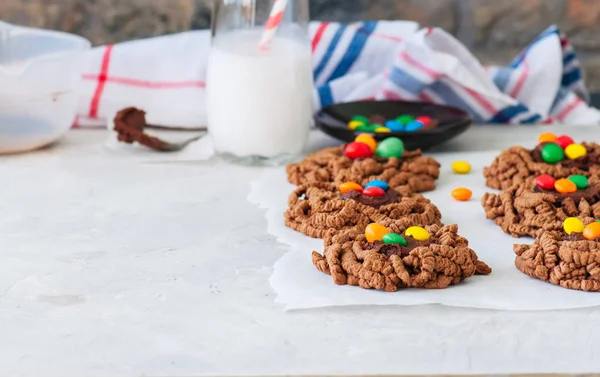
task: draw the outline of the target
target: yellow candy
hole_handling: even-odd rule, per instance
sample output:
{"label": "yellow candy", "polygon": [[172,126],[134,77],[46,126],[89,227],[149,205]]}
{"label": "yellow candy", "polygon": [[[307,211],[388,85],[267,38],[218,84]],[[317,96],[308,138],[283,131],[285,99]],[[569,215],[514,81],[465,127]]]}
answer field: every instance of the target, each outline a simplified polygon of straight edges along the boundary
{"label": "yellow candy", "polygon": [[416,240],[419,241],[427,241],[430,237],[430,236],[429,232],[425,229],[419,226],[411,226],[413,227],[409,227],[405,232],[405,235],[411,237]]}
{"label": "yellow candy", "polygon": [[375,131],[377,133],[390,133],[391,131],[390,129],[383,127],[378,127],[380,128],[376,128]]}
{"label": "yellow candy", "polygon": [[366,237],[368,242],[382,241],[383,236],[386,234],[391,233],[390,230],[383,226],[379,224],[375,223],[371,223],[366,227],[365,231],[365,235]]}
{"label": "yellow candy", "polygon": [[355,142],[360,142],[365,144],[369,146],[372,151],[375,152],[377,147],[377,143],[375,139],[369,134],[360,134],[355,138]]}
{"label": "yellow candy", "polygon": [[452,163],[452,168],[455,173],[460,174],[468,174],[471,170],[471,166],[468,162],[464,161],[456,161]]}
{"label": "yellow candy", "polygon": [[351,121],[348,123],[348,127],[352,130],[355,130],[357,127],[365,125],[362,122],[358,121]]}
{"label": "yellow candy", "polygon": [[583,145],[579,144],[571,144],[565,148],[565,153],[568,158],[572,160],[585,156],[587,153],[586,149]]}
{"label": "yellow candy", "polygon": [[574,232],[577,233],[582,233],[584,230],[585,226],[583,222],[579,219],[574,217],[570,217],[566,219],[565,218],[563,225],[563,227],[566,233],[570,235],[570,234]]}
{"label": "yellow candy", "polygon": [[362,186],[354,182],[346,182],[341,184],[338,188],[339,190],[342,194],[346,194],[352,191],[362,192],[363,190]]}

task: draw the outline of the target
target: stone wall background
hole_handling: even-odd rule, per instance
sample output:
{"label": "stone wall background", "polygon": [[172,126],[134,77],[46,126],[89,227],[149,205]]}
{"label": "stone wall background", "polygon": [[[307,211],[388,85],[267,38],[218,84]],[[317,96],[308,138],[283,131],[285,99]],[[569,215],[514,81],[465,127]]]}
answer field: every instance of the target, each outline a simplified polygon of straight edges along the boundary
{"label": "stone wall background", "polygon": [[[422,26],[439,26],[454,34],[485,63],[504,64],[517,54],[529,41],[551,24],[557,24],[571,39],[582,59],[587,81],[593,91],[600,91],[600,0],[310,0],[312,19],[347,22],[367,19],[406,19],[418,21]],[[46,28],[63,30],[80,34],[91,40],[97,45],[208,27],[210,23],[210,0],[0,0],[0,19],[14,23]]]}

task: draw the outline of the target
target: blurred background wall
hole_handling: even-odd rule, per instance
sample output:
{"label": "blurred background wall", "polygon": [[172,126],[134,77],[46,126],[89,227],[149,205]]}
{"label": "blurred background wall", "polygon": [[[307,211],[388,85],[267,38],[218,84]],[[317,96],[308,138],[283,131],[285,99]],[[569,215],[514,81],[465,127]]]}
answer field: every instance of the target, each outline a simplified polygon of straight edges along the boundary
{"label": "blurred background wall", "polygon": [[[418,21],[422,26],[439,26],[456,35],[485,63],[506,63],[539,33],[552,24],[557,24],[571,39],[582,59],[587,81],[593,91],[600,92],[600,0],[310,0],[312,19],[348,22],[367,19],[406,19]],[[94,44],[104,44],[194,29],[206,28],[209,24],[211,0],[0,0],[0,19],[14,23],[68,31],[80,34],[92,40]]]}

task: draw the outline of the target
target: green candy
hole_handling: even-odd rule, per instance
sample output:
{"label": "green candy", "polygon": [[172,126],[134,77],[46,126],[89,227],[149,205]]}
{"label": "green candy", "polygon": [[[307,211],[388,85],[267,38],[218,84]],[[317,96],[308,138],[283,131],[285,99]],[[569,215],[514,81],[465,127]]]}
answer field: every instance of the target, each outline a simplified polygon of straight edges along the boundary
{"label": "green candy", "polygon": [[399,158],[403,155],[404,151],[404,144],[401,139],[394,137],[389,137],[379,143],[376,149],[376,155],[380,157],[387,158],[395,157]]}
{"label": "green candy", "polygon": [[352,121],[357,121],[363,123],[364,125],[368,125],[369,123],[369,119],[367,117],[359,115],[352,117]]}
{"label": "green candy", "polygon": [[387,233],[389,234],[385,234],[382,238],[383,243],[386,244],[391,244],[396,245],[407,246],[407,242],[405,238],[398,234],[392,233]]}
{"label": "green candy", "polygon": [[586,189],[589,185],[589,183],[588,178],[582,175],[574,175],[567,178],[576,185],[577,189]]}
{"label": "green candy", "polygon": [[547,143],[543,148],[541,152],[541,156],[544,161],[549,164],[555,164],[559,162],[563,161],[565,156],[564,151],[560,146],[554,143]]}
{"label": "green candy", "polygon": [[364,132],[374,132],[374,127],[366,125],[362,126],[358,126],[355,130],[355,131]]}
{"label": "green candy", "polygon": [[416,119],[412,116],[408,115],[402,115],[398,117],[397,116],[396,121],[404,125],[406,125],[411,122],[415,120]]}
{"label": "green candy", "polygon": [[371,124],[368,126],[373,128],[373,130],[374,130],[378,128],[382,128],[385,127],[381,124],[377,123],[372,123],[374,124]]}

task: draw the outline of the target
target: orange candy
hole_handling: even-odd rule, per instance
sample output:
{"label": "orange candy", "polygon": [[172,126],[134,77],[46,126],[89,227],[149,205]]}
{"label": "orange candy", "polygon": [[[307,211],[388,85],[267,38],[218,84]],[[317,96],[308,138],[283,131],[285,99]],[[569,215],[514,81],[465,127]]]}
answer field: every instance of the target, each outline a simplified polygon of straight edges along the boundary
{"label": "orange candy", "polygon": [[554,142],[557,138],[557,136],[555,134],[551,133],[544,133],[539,136],[538,141],[539,143],[550,142]]}
{"label": "orange candy", "polygon": [[362,186],[354,182],[346,182],[341,184],[338,188],[339,190],[342,194],[346,194],[352,191],[362,192],[363,190]]}
{"label": "orange candy", "polygon": [[[366,134],[362,134],[358,135],[355,139],[355,142],[361,142],[369,146],[373,152],[374,153],[377,147],[377,143],[375,139],[369,134],[364,133]],[[377,132],[377,130],[374,131]]]}
{"label": "orange candy", "polygon": [[472,196],[472,191],[466,188],[458,188],[454,190],[453,190],[451,194],[454,199],[461,201],[468,201]]}
{"label": "orange candy", "polygon": [[573,193],[577,191],[577,186],[571,180],[565,179],[560,179],[555,182],[554,187],[557,192],[564,194]]}
{"label": "orange candy", "polygon": [[366,227],[365,231],[365,235],[367,239],[368,242],[382,241],[384,235],[391,233],[390,230],[383,226],[379,224],[375,223],[371,223]]}
{"label": "orange candy", "polygon": [[586,239],[591,240],[596,240],[594,239],[600,238],[600,223],[598,222],[594,222],[589,224],[584,228],[583,235]]}

